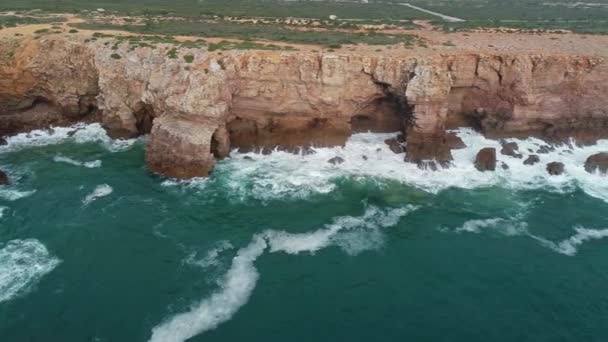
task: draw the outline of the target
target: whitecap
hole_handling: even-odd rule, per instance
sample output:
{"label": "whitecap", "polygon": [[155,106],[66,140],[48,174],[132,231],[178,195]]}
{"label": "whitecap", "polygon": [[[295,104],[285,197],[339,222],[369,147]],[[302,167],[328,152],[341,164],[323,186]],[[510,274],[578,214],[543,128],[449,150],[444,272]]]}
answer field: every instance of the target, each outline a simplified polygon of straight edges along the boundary
{"label": "whitecap", "polygon": [[107,184],[101,184],[103,185],[98,185],[93,191],[93,192],[89,194],[84,198],[82,202],[86,205],[89,204],[97,199],[101,197],[104,197],[109,195],[113,192],[113,188]]}
{"label": "whitecap", "polygon": [[[481,187],[499,186],[515,190],[544,189],[560,193],[572,192],[577,186],[590,195],[608,202],[608,176],[587,173],[584,169],[584,162],[589,155],[608,150],[608,140],[601,140],[591,146],[565,145],[545,154],[535,152],[547,143],[536,138],[506,140],[518,143],[520,152],[524,155],[521,159],[500,154],[501,146],[500,141],[488,139],[471,129],[463,128],[454,131],[468,147],[452,151],[454,159],[450,167],[436,171],[418,169],[416,164],[404,162],[405,154],[394,154],[384,142],[388,138],[394,137],[397,133],[359,133],[351,135],[344,147],[314,148],[315,154],[299,155],[278,151],[265,155],[232,151],[230,158],[218,163],[217,172],[223,178],[231,196],[244,201],[251,197],[262,200],[307,198],[316,194],[326,194],[336,190],[336,178],[347,177],[354,180],[371,178],[394,181],[419,188],[432,194],[450,188],[473,189]],[[498,167],[495,172],[481,172],[475,169],[474,162],[477,152],[484,147],[496,147],[498,161],[509,166],[508,171]],[[558,176],[549,176],[546,170],[546,164],[553,161],[565,163],[565,174]],[[523,161],[531,154],[537,154],[541,161],[534,165],[524,165]],[[343,158],[345,163],[338,165],[329,164],[328,160],[337,156]]]}
{"label": "whitecap", "polygon": [[598,230],[585,228],[580,226],[574,227],[575,234],[568,238],[558,242],[555,242],[539,235],[532,233],[528,228],[528,223],[515,220],[509,220],[501,218],[489,218],[491,219],[471,220],[467,221],[461,226],[451,230],[445,227],[438,228],[440,231],[445,232],[450,231],[458,233],[474,233],[478,234],[485,230],[491,230],[502,234],[506,236],[526,236],[538,242],[541,246],[546,247],[558,253],[569,256],[573,256],[577,254],[579,247],[588,241],[595,240],[599,240],[608,237],[608,229],[600,229]]}
{"label": "whitecap", "polygon": [[375,207],[369,207],[362,217],[345,216],[336,218],[332,223],[316,231],[305,233],[290,233],[283,231],[268,230],[255,235],[247,246],[239,250],[234,258],[228,272],[219,280],[220,288],[209,296],[191,307],[189,311],[175,315],[153,328],[150,342],[180,342],[207,331],[215,328],[220,324],[231,319],[234,314],[249,300],[260,274],[253,263],[268,249],[271,253],[283,252],[289,254],[296,254],[307,252],[311,254],[334,243],[340,243],[341,239],[336,239],[341,231],[351,232],[358,229],[371,230],[390,227],[398,223],[400,218],[416,208],[412,206],[407,207],[387,210],[381,210]]}
{"label": "whitecap", "polygon": [[118,152],[126,150],[130,148],[136,143],[138,139],[120,139],[116,140],[109,137],[107,133],[99,123],[85,124],[84,122],[66,127],[53,127],[48,129],[34,130],[28,133],[22,133],[12,136],[6,137],[7,144],[0,147],[0,152],[12,152],[21,150],[25,148],[37,147],[58,144],[71,141],[79,144],[93,142],[99,143],[111,152]]}
{"label": "whitecap", "polygon": [[7,207],[0,206],[0,219],[4,217],[5,213],[6,212],[7,212],[9,208]]}
{"label": "whitecap", "polygon": [[598,230],[585,228],[580,226],[573,229],[577,233],[568,238],[559,242],[554,242],[538,236],[530,235],[544,246],[545,246],[561,254],[572,256],[576,255],[580,246],[584,243],[591,240],[599,240],[608,237],[608,229],[602,229]]}
{"label": "whitecap", "polygon": [[6,243],[0,250],[0,302],[10,300],[24,293],[41,279],[45,275],[50,272],[60,263],[59,259],[51,255],[47,249],[42,243],[35,239],[28,239],[24,240],[12,240]]}
{"label": "whitecap", "polygon": [[0,198],[10,201],[15,201],[33,195],[36,191],[37,190],[22,191],[14,189],[6,188],[0,188]]}
{"label": "whitecap", "polygon": [[53,159],[53,161],[58,162],[64,163],[76,166],[82,166],[88,168],[98,168],[102,166],[102,161],[98,160],[83,162],[61,155],[56,155]]}

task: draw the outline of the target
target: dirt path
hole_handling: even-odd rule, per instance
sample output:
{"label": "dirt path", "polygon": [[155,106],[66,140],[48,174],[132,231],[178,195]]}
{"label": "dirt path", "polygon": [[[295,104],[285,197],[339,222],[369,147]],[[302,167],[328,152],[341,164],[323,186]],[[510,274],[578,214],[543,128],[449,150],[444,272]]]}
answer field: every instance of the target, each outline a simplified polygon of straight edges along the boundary
{"label": "dirt path", "polygon": [[445,15],[435,12],[416,6],[412,5],[408,3],[394,3],[396,4],[409,7],[413,9],[433,15],[437,16],[448,22],[464,22],[465,20],[458,18]]}

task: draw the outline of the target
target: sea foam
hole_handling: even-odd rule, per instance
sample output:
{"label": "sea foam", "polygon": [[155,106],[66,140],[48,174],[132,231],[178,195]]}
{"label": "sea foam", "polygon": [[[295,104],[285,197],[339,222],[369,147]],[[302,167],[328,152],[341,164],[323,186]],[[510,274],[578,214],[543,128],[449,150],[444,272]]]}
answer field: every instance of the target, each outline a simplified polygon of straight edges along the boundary
{"label": "sea foam", "polygon": [[[397,134],[373,133],[360,133],[352,135],[343,147],[315,148],[315,154],[299,155],[278,151],[265,155],[233,151],[230,158],[218,163],[217,171],[233,197],[243,200],[251,197],[262,200],[307,198],[315,194],[325,194],[336,190],[336,179],[346,176],[354,180],[370,178],[397,181],[434,194],[452,187],[466,189],[494,186],[499,186],[515,190],[545,189],[550,191],[563,193],[570,192],[578,187],[590,195],[608,202],[608,177],[584,171],[584,162],[589,155],[608,150],[608,140],[601,140],[593,146],[578,146],[574,144],[565,144],[546,154],[535,153],[547,143],[536,138],[506,140],[518,143],[520,152],[525,156],[521,159],[500,154],[501,146],[499,141],[488,139],[470,129],[453,130],[466,144],[466,148],[452,151],[454,159],[451,167],[435,171],[419,169],[415,164],[404,162],[405,154],[394,154],[383,141]],[[480,172],[473,166],[477,152],[484,147],[496,147],[499,166],[495,172]],[[565,163],[565,174],[551,177],[546,171],[546,164],[555,161]],[[541,161],[534,165],[524,165],[523,161],[529,154],[537,154]],[[334,157],[344,158],[344,163],[334,166],[327,161]],[[502,162],[510,168],[506,171],[500,167]]]}
{"label": "sea foam", "polygon": [[568,256],[575,256],[578,252],[578,248],[588,241],[597,240],[608,238],[608,229],[591,229],[579,226],[574,227],[575,234],[563,240],[556,242],[531,232],[526,223],[515,219],[491,218],[490,219],[474,220],[466,221],[462,226],[452,229],[442,227],[438,230],[445,232],[450,231],[458,233],[480,233],[486,230],[491,230],[507,236],[526,236],[538,242],[541,246],[546,247],[558,253]]}
{"label": "sea foam", "polygon": [[254,263],[266,251],[273,253],[283,252],[289,254],[314,253],[337,242],[342,231],[351,232],[358,230],[375,230],[396,225],[402,217],[416,208],[412,206],[407,207],[387,210],[381,210],[375,207],[369,207],[362,216],[358,217],[347,216],[335,218],[333,222],[318,230],[307,233],[290,233],[283,231],[268,230],[255,235],[247,246],[238,250],[229,269],[220,281],[220,288],[209,296],[191,307],[189,311],[175,315],[153,328],[150,342],[175,342],[184,341],[194,336],[215,328],[220,324],[230,319],[249,299],[260,275]]}
{"label": "sea foam", "polygon": [[70,141],[78,144],[93,142],[99,143],[111,152],[119,152],[131,148],[138,139],[130,139],[126,140],[120,139],[111,139],[101,125],[97,123],[89,124],[81,123],[66,127],[53,127],[48,129],[36,130],[26,133],[22,133],[12,136],[6,138],[7,144],[0,147],[0,153],[18,151],[27,148],[44,146],[58,144]]}
{"label": "sea foam", "polygon": [[87,168],[97,168],[101,167],[102,164],[101,160],[98,160],[83,162],[61,155],[56,155],[53,159],[53,161],[57,162],[64,163],[76,166],[81,166]]}
{"label": "sea foam", "polygon": [[26,292],[45,275],[50,272],[60,263],[59,259],[51,255],[45,246],[37,240],[33,239],[28,239],[24,240],[12,240],[6,243],[0,250],[0,303],[6,301],[10,300]]}
{"label": "sea foam", "polygon": [[101,184],[103,185],[98,185],[94,190],[83,199],[83,204],[87,205],[99,198],[104,197],[109,195],[113,192],[113,188],[107,184]]}

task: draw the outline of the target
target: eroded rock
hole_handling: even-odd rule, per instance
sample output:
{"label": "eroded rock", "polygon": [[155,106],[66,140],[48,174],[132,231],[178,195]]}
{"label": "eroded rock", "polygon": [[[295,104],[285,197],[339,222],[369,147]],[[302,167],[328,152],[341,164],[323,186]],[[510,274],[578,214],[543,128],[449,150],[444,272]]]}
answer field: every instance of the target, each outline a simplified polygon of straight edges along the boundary
{"label": "eroded rock", "polygon": [[343,163],[346,161],[343,158],[339,157],[336,157],[329,159],[328,162],[329,163],[333,165],[338,165]]}
{"label": "eroded rock", "polygon": [[7,177],[6,173],[1,170],[0,171],[0,185],[7,185],[9,182],[8,175]]}
{"label": "eroded rock", "polygon": [[396,138],[391,138],[384,141],[389,147],[391,151],[397,154],[403,153],[406,151],[405,150],[401,142]]}
{"label": "eroded rock", "polygon": [[476,169],[483,172],[486,171],[495,171],[496,167],[496,148],[482,148],[478,153],[476,157],[475,164]]}
{"label": "eroded rock", "polygon": [[513,142],[503,142],[502,145],[501,154],[517,158],[522,158],[522,154],[518,153],[519,148],[517,143]]}
{"label": "eroded rock", "polygon": [[525,165],[533,165],[541,161],[538,155],[536,155],[532,154],[534,155],[529,155],[527,159],[522,163]]}
{"label": "eroded rock", "polygon": [[604,174],[608,173],[608,152],[602,152],[591,156],[586,159],[585,166],[585,170],[590,173],[598,172]]}
{"label": "eroded rock", "polygon": [[563,173],[565,169],[564,164],[560,162],[552,162],[547,164],[546,169],[549,174],[553,176],[563,174]]}

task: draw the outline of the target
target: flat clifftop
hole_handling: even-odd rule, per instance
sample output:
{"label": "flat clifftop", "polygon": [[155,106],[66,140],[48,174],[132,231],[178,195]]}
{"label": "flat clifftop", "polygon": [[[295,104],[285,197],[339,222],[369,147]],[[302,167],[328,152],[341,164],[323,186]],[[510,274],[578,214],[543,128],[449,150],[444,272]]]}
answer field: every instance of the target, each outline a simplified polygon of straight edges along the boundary
{"label": "flat clifftop", "polygon": [[[551,35],[492,33],[461,33],[447,34],[431,31],[420,33],[427,45],[374,47],[357,45],[323,50],[311,46],[269,47],[267,42],[247,42],[248,50],[238,49],[238,42],[223,43],[186,37],[139,36],[120,32],[107,33],[76,32],[58,27],[53,34],[39,29],[16,36],[13,29],[2,30],[0,77],[0,134],[83,120],[100,121],[115,136],[128,137],[150,133],[146,158],[152,170],[168,176],[183,178],[206,175],[211,171],[215,160],[224,157],[231,148],[263,150],[276,147],[296,151],[309,146],[341,145],[352,132],[367,130],[392,132],[403,131],[407,145],[407,161],[422,165],[431,158],[445,164],[450,161],[453,144],[445,130],[459,126],[471,126],[489,135],[536,135],[554,139],[573,136],[588,140],[608,135],[607,65],[605,61],[606,37],[559,34],[559,40],[572,40],[579,50],[557,48],[560,42]],[[513,45],[499,38],[510,35]]]}

